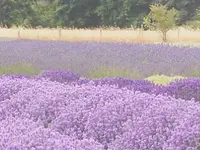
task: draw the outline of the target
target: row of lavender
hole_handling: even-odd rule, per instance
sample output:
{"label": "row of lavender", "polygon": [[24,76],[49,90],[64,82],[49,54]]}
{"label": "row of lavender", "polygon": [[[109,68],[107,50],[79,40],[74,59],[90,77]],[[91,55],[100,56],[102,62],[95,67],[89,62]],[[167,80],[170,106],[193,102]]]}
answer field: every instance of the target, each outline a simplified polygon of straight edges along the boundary
{"label": "row of lavender", "polygon": [[[17,75],[5,75],[8,77],[12,79],[19,78],[25,78],[30,79],[39,80],[43,78],[47,79],[51,81],[55,81],[60,83],[80,85],[89,84],[95,86],[109,85],[120,89],[125,88],[129,90],[144,92],[145,93],[158,95],[160,95],[158,94],[171,96],[177,99],[180,98],[186,100],[191,100],[200,101],[200,78],[190,78],[178,79],[173,82],[172,82],[167,85],[158,85],[154,83],[147,80],[134,80],[123,78],[107,78],[95,79],[83,78],[79,75],[71,72],[59,70],[49,70],[51,71],[46,71],[37,76]],[[4,99],[3,95],[0,99]],[[9,91],[13,91],[10,88]],[[8,96],[10,95],[6,94],[4,94]],[[1,78],[3,77],[5,76],[1,76]]]}
{"label": "row of lavender", "polygon": [[180,98],[182,99],[189,100],[193,99],[197,101],[200,101],[200,78],[188,78],[176,80],[165,86],[157,85],[155,83],[145,80],[134,80],[122,78],[111,78],[93,79],[81,78],[80,75],[65,71],[59,70],[55,70],[51,71],[46,71],[42,73],[37,77],[36,78],[47,78],[51,80],[52,81],[56,81],[62,83],[72,83],[80,85],[83,84],[92,84],[95,86],[108,85],[112,85],[117,87],[118,88],[126,88],[130,90],[139,91],[151,94],[159,95],[159,94],[172,96],[176,98]]}
{"label": "row of lavender", "polygon": [[199,69],[200,71],[200,52],[199,54],[200,48],[198,47],[190,47],[172,46],[165,44],[134,44],[129,43],[87,42],[75,42],[53,41],[22,40],[18,40],[14,41],[8,41],[0,42],[0,65],[6,65],[20,61],[27,62],[32,64],[42,70],[51,69],[61,69],[70,70],[84,76],[88,74],[88,72],[93,71],[101,67],[106,66],[110,68],[115,68],[124,70],[128,70],[132,74],[136,73],[140,75],[141,78],[147,77],[157,73],[168,75],[174,74],[175,75],[183,75],[187,76],[196,75],[200,74]]}
{"label": "row of lavender", "polygon": [[[0,149],[21,149],[46,150],[50,149],[65,150],[143,150],[153,150],[157,149],[161,150],[198,150],[200,141],[200,103],[192,100],[177,99],[166,95],[157,95],[158,88],[160,92],[163,87],[156,85],[144,80],[132,80],[116,78],[117,79],[102,79],[98,80],[86,79],[81,78],[77,75],[69,72],[53,71],[47,71],[36,77],[22,76],[1,76],[0,81],[0,140]],[[170,84],[171,91],[175,91],[175,95],[182,94],[181,92],[189,92],[184,94],[188,98],[198,96],[200,89],[200,79],[185,79]],[[179,92],[182,87],[183,89]]]}

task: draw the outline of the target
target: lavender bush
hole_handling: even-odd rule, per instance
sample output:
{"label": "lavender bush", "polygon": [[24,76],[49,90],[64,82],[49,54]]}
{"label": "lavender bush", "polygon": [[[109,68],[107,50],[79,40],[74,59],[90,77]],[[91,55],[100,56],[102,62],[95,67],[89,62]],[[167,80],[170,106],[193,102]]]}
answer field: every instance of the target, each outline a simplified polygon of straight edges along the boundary
{"label": "lavender bush", "polygon": [[95,86],[99,86],[106,85],[114,86],[121,89],[124,88],[131,90],[144,92],[147,93],[156,93],[156,91],[159,91],[159,86],[149,81],[145,80],[133,80],[126,78],[122,78],[116,77],[118,78],[109,78],[93,79],[80,79],[74,84],[87,84],[92,82]]}
{"label": "lavender bush", "polygon": [[158,94],[167,95],[177,98],[176,99],[180,98],[182,99],[189,100],[193,99],[196,101],[200,101],[200,78],[192,78],[178,79],[174,81],[167,85],[158,85],[152,82],[145,80],[134,80],[122,78],[104,78],[100,79],[91,79],[93,80],[87,79],[83,79],[76,82],[76,84],[86,84],[92,81],[94,85],[113,85],[117,87],[118,88],[126,88],[130,90],[138,91],[147,93],[151,94],[160,95]]}
{"label": "lavender bush", "polygon": [[[146,149],[153,150],[157,149],[161,150],[177,150],[186,149],[197,150],[200,139],[200,103],[192,100],[188,101],[181,99],[176,99],[170,96],[164,95],[149,94],[142,92],[138,92],[133,88],[127,88],[123,85],[130,83],[128,87],[132,87],[137,82],[119,79],[115,80],[99,80],[98,82],[91,80],[81,79],[70,82],[63,82],[52,81],[48,78],[38,78],[14,77],[4,76],[0,78],[0,89],[5,92],[0,92],[0,97],[4,97],[0,102],[0,149],[38,149],[45,150],[49,149],[68,150],[142,150]],[[150,87],[154,89],[150,82],[145,81],[140,85],[151,85]],[[80,85],[79,81],[85,83]],[[117,88],[115,82],[119,83]]]}
{"label": "lavender bush", "polygon": [[147,80],[133,80],[126,78],[110,78],[92,79],[86,78],[82,78],[78,75],[67,71],[58,70],[54,70],[52,71],[50,70],[43,73],[36,78],[42,78],[49,79],[52,81],[54,81],[67,84],[71,83],[79,85],[86,84],[91,84],[91,82],[94,86],[98,86],[107,85],[114,86],[121,89],[124,88],[131,90],[138,91],[151,94],[159,95],[159,94],[172,96],[176,98],[181,98],[187,100],[195,99],[196,101],[200,101],[200,78],[193,78],[177,79],[169,84],[164,86],[158,85],[154,83]]}
{"label": "lavender bush", "polygon": [[87,42],[75,42],[53,41],[22,40],[18,40],[14,41],[0,41],[0,65],[10,64],[21,61],[30,63],[42,70],[56,69],[60,69],[69,70],[73,72],[81,74],[83,76],[87,76],[91,72],[95,71],[104,66],[111,68],[126,70],[131,73],[137,73],[142,78],[150,76],[154,74],[177,75],[184,75],[186,76],[197,75],[196,70],[200,70],[200,58],[199,47],[194,47],[172,46],[165,44],[133,44],[129,43]]}
{"label": "lavender bush", "polygon": [[39,77],[40,78],[50,79],[52,81],[56,81],[61,83],[65,82],[69,83],[74,82],[79,80],[80,76],[71,72],[62,70],[52,70],[48,71],[45,71],[40,74]]}
{"label": "lavender bush", "polygon": [[164,92],[168,94],[169,95],[175,96],[175,98],[180,98],[184,99],[189,100],[193,98],[198,101],[200,101],[200,78],[188,78],[184,79],[180,79],[175,81],[176,82],[172,82],[164,88],[166,89],[161,92],[165,93]]}

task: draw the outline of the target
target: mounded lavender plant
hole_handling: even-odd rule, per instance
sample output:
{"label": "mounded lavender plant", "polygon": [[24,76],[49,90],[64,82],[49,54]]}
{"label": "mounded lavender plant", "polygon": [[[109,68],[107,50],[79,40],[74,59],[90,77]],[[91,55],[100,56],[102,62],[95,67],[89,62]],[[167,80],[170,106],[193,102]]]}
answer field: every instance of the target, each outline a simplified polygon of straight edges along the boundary
{"label": "mounded lavender plant", "polygon": [[50,70],[42,72],[39,76],[39,78],[44,78],[52,80],[50,81],[55,81],[63,83],[64,82],[71,83],[69,82],[74,82],[78,80],[79,80],[80,76],[71,72],[62,70]]}
{"label": "mounded lavender plant", "polygon": [[181,98],[187,100],[191,100],[193,97],[196,101],[200,101],[200,78],[187,78],[185,79],[181,79],[177,80],[174,82],[172,82],[168,85],[166,87],[164,91],[169,95],[175,96],[175,98]]}
{"label": "mounded lavender plant", "polygon": [[158,149],[169,150],[189,149],[198,150],[198,143],[200,139],[200,103],[196,102],[192,100],[188,101],[181,99],[176,99],[170,96],[159,95],[137,92],[133,89],[121,88],[107,84],[101,84],[97,85],[91,81],[86,84],[65,84],[57,82],[53,82],[47,79],[11,78],[5,78],[0,80],[0,89],[8,89],[20,85],[18,89],[14,88],[12,93],[8,92],[0,93],[2,98],[7,94],[9,97],[0,102],[0,149],[56,149],[61,150],[65,149],[74,150],[134,150],[134,149],[141,150],[147,149],[152,150]]}

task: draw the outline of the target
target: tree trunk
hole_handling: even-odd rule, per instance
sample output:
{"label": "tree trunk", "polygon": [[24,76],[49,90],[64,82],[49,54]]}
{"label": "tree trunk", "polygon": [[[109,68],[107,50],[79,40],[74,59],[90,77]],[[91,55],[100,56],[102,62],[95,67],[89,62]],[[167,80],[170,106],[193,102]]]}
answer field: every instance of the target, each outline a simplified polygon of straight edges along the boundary
{"label": "tree trunk", "polygon": [[162,38],[163,42],[167,42],[167,31],[162,31]]}

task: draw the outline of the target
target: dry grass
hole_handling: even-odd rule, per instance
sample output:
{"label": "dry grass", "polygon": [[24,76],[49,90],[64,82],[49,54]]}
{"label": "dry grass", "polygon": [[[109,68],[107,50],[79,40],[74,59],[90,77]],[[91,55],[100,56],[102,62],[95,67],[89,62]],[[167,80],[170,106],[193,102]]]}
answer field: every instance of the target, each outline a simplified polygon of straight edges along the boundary
{"label": "dry grass", "polygon": [[[120,42],[118,41],[125,42],[162,42],[161,37],[159,33],[155,31],[143,31],[140,29],[110,29],[112,28],[106,29],[61,29],[63,30],[57,29],[24,29],[14,28],[8,29],[4,28],[0,28],[0,39],[1,37],[10,38],[14,38],[31,39],[52,40],[78,41],[115,41]],[[178,30],[173,30],[168,32],[168,42],[191,42],[193,43],[200,42],[200,30],[192,31],[187,30],[183,28],[179,28]],[[58,31],[60,30],[61,32]]]}

